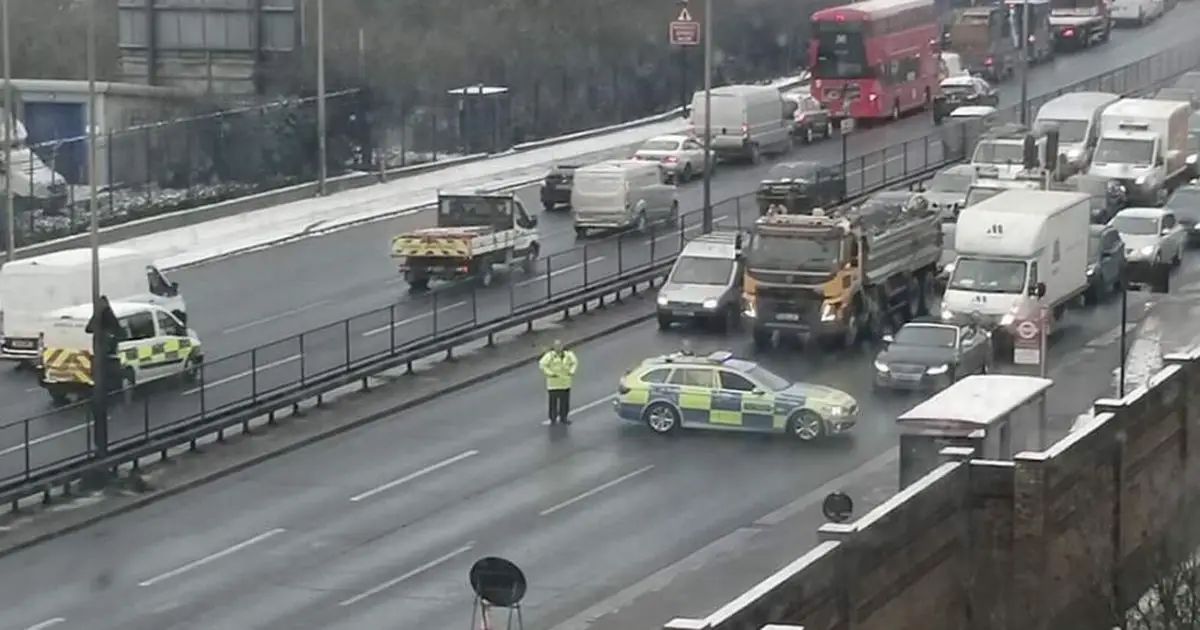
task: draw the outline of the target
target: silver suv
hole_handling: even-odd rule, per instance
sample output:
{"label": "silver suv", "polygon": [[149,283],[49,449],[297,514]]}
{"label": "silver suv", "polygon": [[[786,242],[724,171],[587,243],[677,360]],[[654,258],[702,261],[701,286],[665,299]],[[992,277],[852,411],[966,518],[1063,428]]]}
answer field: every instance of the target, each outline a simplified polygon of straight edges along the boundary
{"label": "silver suv", "polygon": [[742,264],[742,234],[730,231],[702,235],[685,244],[657,298],[657,317],[660,329],[667,330],[673,323],[694,320],[708,324],[723,333],[739,324],[743,273]]}

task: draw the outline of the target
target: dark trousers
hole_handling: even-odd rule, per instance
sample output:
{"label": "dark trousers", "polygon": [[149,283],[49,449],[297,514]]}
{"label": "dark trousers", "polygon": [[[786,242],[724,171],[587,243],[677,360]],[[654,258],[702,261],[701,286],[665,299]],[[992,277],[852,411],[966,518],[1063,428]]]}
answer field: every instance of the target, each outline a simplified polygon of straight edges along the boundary
{"label": "dark trousers", "polygon": [[559,389],[555,390],[548,390],[549,414],[549,418],[551,422],[567,420],[570,407],[570,389]]}

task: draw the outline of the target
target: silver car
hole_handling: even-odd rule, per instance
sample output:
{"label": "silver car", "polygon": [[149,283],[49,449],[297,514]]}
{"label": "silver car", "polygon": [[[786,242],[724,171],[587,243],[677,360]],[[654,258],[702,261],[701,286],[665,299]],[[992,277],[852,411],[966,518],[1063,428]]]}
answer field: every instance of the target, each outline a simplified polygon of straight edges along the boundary
{"label": "silver car", "polygon": [[1117,213],[1110,223],[1119,233],[1126,249],[1125,254],[1130,265],[1158,267],[1165,265],[1178,266],[1182,259],[1186,243],[1186,231],[1177,220],[1173,211],[1162,208],[1133,207],[1124,209]]}
{"label": "silver car", "polygon": [[657,318],[660,329],[667,329],[674,323],[698,321],[710,324],[720,332],[726,332],[739,322],[742,280],[741,234],[736,232],[715,232],[699,236],[686,244],[659,293],[657,300]]}
{"label": "silver car", "polygon": [[969,165],[962,164],[948,167],[937,174],[928,182],[923,185],[921,189],[923,195],[929,202],[932,207],[942,215],[945,220],[951,220],[957,217],[958,212],[965,207],[969,190],[976,181],[977,177],[975,168]]}
{"label": "silver car", "polygon": [[[704,147],[693,137],[682,135],[664,135],[649,139],[632,156],[637,160],[658,162],[667,176],[676,182],[685,182],[704,174]],[[709,162],[710,170],[715,160]]]}

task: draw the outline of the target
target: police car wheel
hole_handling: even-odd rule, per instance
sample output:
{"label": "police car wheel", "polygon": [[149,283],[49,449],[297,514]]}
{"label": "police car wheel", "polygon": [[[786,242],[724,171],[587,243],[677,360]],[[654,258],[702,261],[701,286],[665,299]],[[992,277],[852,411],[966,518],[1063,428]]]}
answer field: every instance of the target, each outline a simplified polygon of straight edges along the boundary
{"label": "police car wheel", "polygon": [[656,402],[647,406],[643,414],[646,423],[649,428],[656,433],[664,435],[673,432],[680,424],[680,419],[679,412],[672,406],[666,403],[660,402]]}
{"label": "police car wheel", "polygon": [[189,356],[184,365],[182,373],[182,378],[188,382],[194,382],[199,379],[201,372],[201,358],[194,356]]}
{"label": "police car wheel", "polygon": [[815,440],[823,436],[825,432],[823,419],[817,414],[806,409],[798,412],[789,419],[788,429],[791,434],[801,441],[808,442]]}

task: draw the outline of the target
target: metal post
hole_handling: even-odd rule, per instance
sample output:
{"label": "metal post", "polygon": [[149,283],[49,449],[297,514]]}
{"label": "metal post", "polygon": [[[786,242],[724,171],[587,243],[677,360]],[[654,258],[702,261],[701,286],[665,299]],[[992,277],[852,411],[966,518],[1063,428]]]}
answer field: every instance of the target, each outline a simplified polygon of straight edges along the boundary
{"label": "metal post", "polygon": [[1121,289],[1119,351],[1119,370],[1118,397],[1122,399],[1125,395],[1126,369],[1126,357],[1127,341],[1126,337],[1127,319],[1128,297],[1128,287],[1122,279]]}
{"label": "metal post", "polygon": [[1046,307],[1039,308],[1039,316],[1040,320],[1039,325],[1039,376],[1046,379],[1048,372],[1048,333],[1050,314]]}
{"label": "metal post", "polygon": [[703,191],[702,224],[702,233],[710,233],[713,229],[713,211],[711,205],[711,178],[713,157],[711,147],[711,93],[712,89],[713,35],[713,4],[712,0],[705,0],[704,19],[702,30],[702,35],[704,42],[704,111],[705,115],[704,126],[704,168]]}
{"label": "metal post", "polygon": [[[91,283],[93,307],[93,317],[98,324],[101,307],[101,292],[99,258],[99,237],[96,134],[97,129],[96,54],[96,15],[95,2],[90,2],[87,29],[87,71],[88,93],[87,117],[88,165],[91,265]],[[105,345],[101,326],[97,325],[93,337],[93,387],[91,401],[93,410],[95,458],[103,458],[107,455],[108,439],[108,385],[106,372],[109,367],[108,349]]]}
{"label": "metal post", "polygon": [[1030,36],[1029,27],[1031,18],[1030,9],[1030,0],[1025,0],[1022,4],[1022,26],[1020,35],[1022,39],[1020,66],[1020,122],[1024,125],[1028,124],[1028,88]]}
{"label": "metal post", "polygon": [[5,85],[4,92],[4,113],[5,117],[4,132],[5,205],[6,247],[7,261],[15,260],[15,214],[14,193],[12,185],[12,143],[15,136],[13,129],[16,118],[14,110],[14,92],[12,84],[9,0],[3,0],[0,17],[3,21],[2,45],[3,49],[3,69]]}
{"label": "metal post", "polygon": [[319,168],[318,191],[323,197],[327,192],[326,186],[327,180],[326,148],[327,134],[325,70],[325,19],[324,0],[317,0],[317,39],[317,79],[318,103],[317,101]]}

